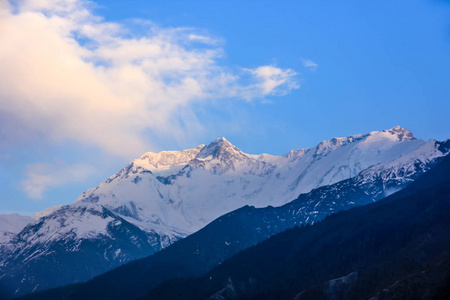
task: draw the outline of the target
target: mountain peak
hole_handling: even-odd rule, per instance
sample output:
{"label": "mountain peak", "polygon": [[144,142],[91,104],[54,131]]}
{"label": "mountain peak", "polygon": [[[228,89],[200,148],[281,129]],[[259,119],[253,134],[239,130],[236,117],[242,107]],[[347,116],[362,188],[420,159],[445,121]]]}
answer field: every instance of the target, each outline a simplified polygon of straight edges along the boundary
{"label": "mountain peak", "polygon": [[215,140],[227,141],[228,142],[226,138],[224,137],[220,137],[222,138],[218,138]]}
{"label": "mountain peak", "polygon": [[237,156],[241,157],[245,154],[238,148],[232,144],[227,140],[223,137],[213,140],[209,145],[208,145],[203,148],[197,156],[197,158],[206,158],[211,156],[215,159],[230,159]]}
{"label": "mountain peak", "polygon": [[414,140],[416,139],[412,133],[412,132],[402,127],[397,125],[391,129],[387,130],[383,130],[382,132],[392,134],[390,135],[397,136],[399,141],[408,140]]}
{"label": "mountain peak", "polygon": [[222,138],[218,138],[211,142],[210,145],[213,144],[230,146],[234,146],[224,137],[220,137]]}

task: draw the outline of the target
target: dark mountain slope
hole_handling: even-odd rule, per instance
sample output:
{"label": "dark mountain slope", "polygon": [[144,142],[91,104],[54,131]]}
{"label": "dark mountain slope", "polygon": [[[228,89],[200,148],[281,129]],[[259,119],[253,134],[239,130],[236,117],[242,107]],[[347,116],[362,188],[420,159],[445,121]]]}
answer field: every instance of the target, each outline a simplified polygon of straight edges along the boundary
{"label": "dark mountain slope", "polygon": [[[378,294],[379,299],[402,299],[393,297],[389,298],[385,289],[393,291],[395,286],[399,289],[393,294],[402,295],[408,291],[408,278],[412,278],[423,271],[432,270],[433,275],[420,291],[428,288],[425,299],[443,299],[447,296],[450,276],[447,268],[438,266],[447,265],[450,248],[450,157],[446,157],[438,166],[425,174],[405,189],[378,202],[335,214],[312,226],[292,229],[271,238],[234,256],[199,279],[179,279],[165,282],[140,299],[295,299],[339,299],[367,299]],[[328,287],[325,293],[323,287]]]}
{"label": "dark mountain slope", "polygon": [[[276,224],[269,226],[270,220],[277,220],[275,209],[259,210],[253,207],[246,206],[235,212],[230,213],[218,219],[200,231],[149,257],[129,263],[94,279],[84,284],[73,285],[54,289],[49,291],[26,296],[20,299],[133,299],[163,280],[180,276],[195,276],[203,274],[219,263],[225,258],[229,257],[243,249],[259,242],[271,235],[280,231]],[[255,231],[255,227],[263,229]]]}

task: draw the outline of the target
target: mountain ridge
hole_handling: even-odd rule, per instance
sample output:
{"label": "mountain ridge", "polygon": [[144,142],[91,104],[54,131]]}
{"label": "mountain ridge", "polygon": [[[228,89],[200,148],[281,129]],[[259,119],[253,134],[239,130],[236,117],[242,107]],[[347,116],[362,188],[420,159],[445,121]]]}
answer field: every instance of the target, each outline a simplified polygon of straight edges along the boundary
{"label": "mountain ridge", "polygon": [[[73,286],[64,287],[39,294],[34,298],[32,294],[24,299],[97,299],[103,297],[110,299],[133,299],[164,280],[178,277],[193,276],[200,276],[211,268],[220,264],[239,251],[261,242],[272,235],[293,227],[320,221],[329,214],[371,203],[385,197],[384,193],[386,189],[394,188],[400,190],[406,185],[435,165],[439,165],[443,158],[439,157],[424,169],[422,164],[414,164],[414,171],[410,165],[405,165],[394,171],[402,177],[385,176],[379,173],[379,166],[374,166],[375,171],[366,170],[362,172],[372,173],[378,179],[367,180],[363,174],[337,183],[333,185],[320,187],[306,194],[302,194],[295,200],[280,207],[255,208],[248,205],[218,218],[197,232],[183,239],[153,255],[125,265],[95,278],[87,283]],[[450,141],[443,143],[436,142],[435,147],[450,149]],[[386,169],[386,173],[392,173],[391,169]],[[405,161],[400,157],[398,161]],[[434,143],[429,141],[428,146]]]}
{"label": "mountain ridge", "polygon": [[[11,259],[20,252],[24,259],[33,254],[32,250],[39,244],[49,254],[52,250],[52,244],[44,236],[53,236],[55,245],[63,241],[73,246],[88,239],[90,243],[98,239],[100,246],[96,250],[99,257],[108,252],[107,257],[114,257],[115,249],[109,249],[103,241],[107,239],[122,241],[123,231],[130,230],[141,243],[141,250],[136,251],[129,247],[119,257],[120,261],[106,261],[102,271],[127,261],[149,255],[198,230],[219,216],[245,205],[263,207],[268,205],[279,206],[288,203],[303,193],[356,176],[362,171],[376,165],[389,162],[429,145],[424,154],[423,169],[427,166],[426,158],[434,159],[445,154],[446,145],[440,152],[441,143],[416,139],[403,128],[384,131],[377,131],[364,135],[355,135],[320,144],[310,149],[293,150],[282,156],[246,154],[223,138],[216,139],[208,145],[180,151],[167,151],[145,154],[97,186],[84,192],[71,206],[74,210],[89,206],[92,210],[84,210],[83,215],[70,215],[64,212],[71,211],[63,207],[42,218],[49,226],[33,226],[33,234],[27,236],[29,244],[10,244],[0,258],[0,268],[10,268],[18,263]],[[77,252],[69,252],[58,246],[58,253],[63,253],[67,264],[71,264],[69,257],[76,257]],[[24,280],[30,282],[31,289],[49,287],[42,283],[38,286],[32,284],[31,273]],[[75,282],[90,279],[77,275]],[[121,231],[117,231],[116,223],[123,224]],[[104,217],[104,209],[110,212]],[[96,274],[93,268],[88,274]],[[49,228],[44,233],[43,228]],[[29,268],[25,265],[19,268]],[[21,272],[27,274],[26,269]],[[313,218],[305,221],[311,222]]]}
{"label": "mountain ridge", "polygon": [[448,215],[450,211],[450,156],[446,156],[432,169],[403,190],[376,203],[362,206],[327,217],[324,221],[313,226],[297,227],[278,234],[257,245],[240,252],[201,277],[172,279],[160,284],[138,299],[223,299],[370,299],[447,299],[449,294],[449,260],[450,239],[448,233],[450,226]]}

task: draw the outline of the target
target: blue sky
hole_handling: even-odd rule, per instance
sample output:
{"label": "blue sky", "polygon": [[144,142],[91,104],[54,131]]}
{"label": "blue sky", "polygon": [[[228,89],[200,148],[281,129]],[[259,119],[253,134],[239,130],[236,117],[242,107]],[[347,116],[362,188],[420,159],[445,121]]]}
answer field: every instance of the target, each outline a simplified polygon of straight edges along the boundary
{"label": "blue sky", "polygon": [[411,130],[418,138],[443,140],[450,137],[450,83],[450,6],[447,1],[427,0],[391,1],[129,1],[24,0],[18,3],[1,2],[0,7],[0,34],[2,41],[0,58],[0,213],[16,212],[29,214],[52,205],[70,203],[83,191],[96,185],[145,152],[189,148],[223,136],[247,153],[283,154],[294,148],[307,148],[330,138],[386,129],[399,125]]}

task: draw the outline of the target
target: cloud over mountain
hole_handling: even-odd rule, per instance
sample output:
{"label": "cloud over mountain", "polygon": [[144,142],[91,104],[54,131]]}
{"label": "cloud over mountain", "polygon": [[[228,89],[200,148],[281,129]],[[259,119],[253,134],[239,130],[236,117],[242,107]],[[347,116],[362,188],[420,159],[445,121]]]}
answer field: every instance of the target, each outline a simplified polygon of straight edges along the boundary
{"label": "cloud over mountain", "polygon": [[[202,127],[190,105],[220,98],[243,98],[250,100],[270,95],[282,95],[299,87],[295,80],[296,72],[268,65],[250,69],[239,67],[231,70],[220,63],[223,53],[218,40],[189,28],[162,28],[143,21],[138,22],[145,34],[135,32],[123,24],[108,22],[93,12],[92,3],[80,0],[25,0],[18,2],[0,2],[0,33],[2,40],[0,51],[0,113],[9,117],[0,122],[1,127],[7,127],[6,122],[12,121],[30,132],[42,134],[51,140],[58,141],[70,140],[93,146],[112,154],[129,158],[153,148],[151,142],[143,137],[146,132],[171,133],[175,138],[184,136],[191,128],[197,129]],[[252,79],[242,80],[250,74]]]}

